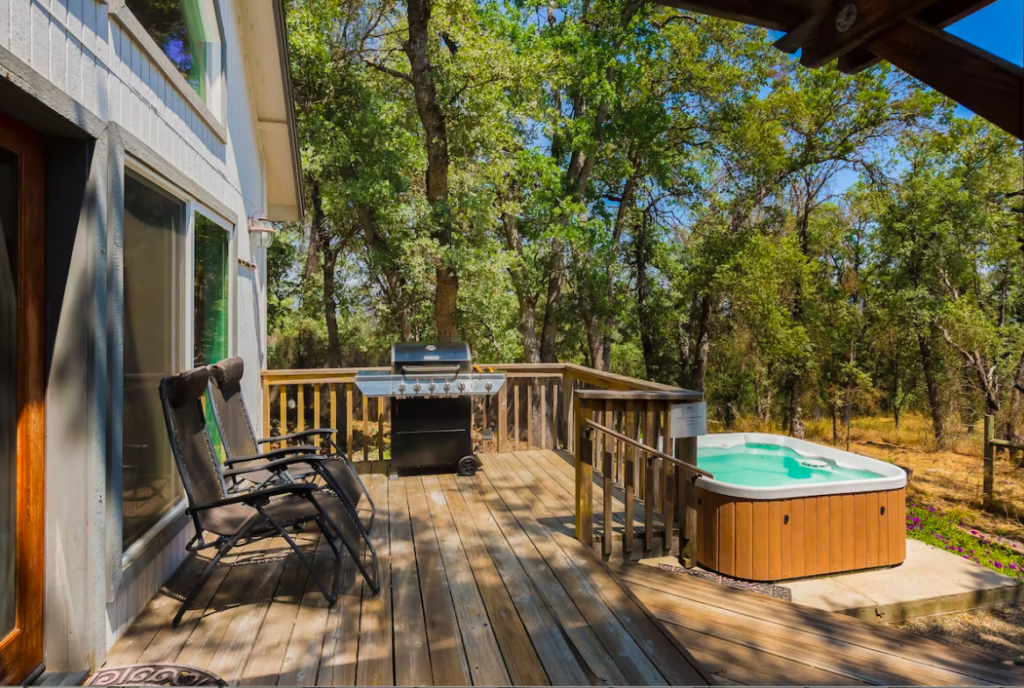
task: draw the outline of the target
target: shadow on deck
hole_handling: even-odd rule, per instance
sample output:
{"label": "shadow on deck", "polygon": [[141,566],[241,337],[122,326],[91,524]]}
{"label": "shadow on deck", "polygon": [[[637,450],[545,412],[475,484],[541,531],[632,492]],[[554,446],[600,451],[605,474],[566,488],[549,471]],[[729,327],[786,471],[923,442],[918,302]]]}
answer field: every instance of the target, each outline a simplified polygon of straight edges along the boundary
{"label": "shadow on deck", "polygon": [[[387,480],[385,461],[361,464],[378,510],[373,536],[381,560],[382,593],[373,597],[347,558],[339,602],[329,608],[305,570],[278,539],[251,544],[214,573],[178,627],[169,622],[202,561],[192,557],[176,573],[108,654],[107,665],[174,661],[208,669],[233,683],[245,685],[671,685],[704,684],[711,680],[670,632],[645,609],[602,563],[573,538],[573,515],[553,491],[565,489],[563,480],[544,488],[559,458],[534,452],[481,455],[485,467],[473,478],[438,475]],[[314,566],[327,569],[334,560],[318,533],[307,531],[297,537],[304,547],[317,553]]]}
{"label": "shadow on deck", "polygon": [[[107,665],[173,661],[203,667],[241,685],[458,685],[462,684],[687,685],[706,683],[766,685],[980,685],[1024,683],[1024,670],[1003,664],[1001,658],[970,648],[948,646],[913,634],[732,589],[636,563],[602,562],[573,538],[573,471],[571,455],[549,450],[480,455],[485,467],[473,478],[439,475],[386,480],[386,462],[360,463],[378,507],[374,538],[380,552],[384,593],[372,597],[349,562],[344,572],[343,596],[329,608],[305,572],[277,539],[253,545],[215,573],[178,629],[169,621],[200,563],[189,559],[112,649]],[[328,567],[332,559],[313,533],[300,535],[305,547],[317,551],[316,566]]]}

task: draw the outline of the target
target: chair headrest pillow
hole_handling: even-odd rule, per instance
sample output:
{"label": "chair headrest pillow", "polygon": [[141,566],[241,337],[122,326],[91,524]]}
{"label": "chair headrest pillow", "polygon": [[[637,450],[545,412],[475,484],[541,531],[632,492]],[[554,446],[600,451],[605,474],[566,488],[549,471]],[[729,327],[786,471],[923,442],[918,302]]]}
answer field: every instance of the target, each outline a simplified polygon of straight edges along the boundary
{"label": "chair headrest pillow", "polygon": [[238,385],[244,373],[244,360],[240,357],[230,357],[207,367],[216,385],[223,390],[226,387]]}
{"label": "chair headrest pillow", "polygon": [[198,399],[205,393],[209,378],[209,373],[205,367],[198,367],[161,380],[161,388],[173,407],[179,408]]}

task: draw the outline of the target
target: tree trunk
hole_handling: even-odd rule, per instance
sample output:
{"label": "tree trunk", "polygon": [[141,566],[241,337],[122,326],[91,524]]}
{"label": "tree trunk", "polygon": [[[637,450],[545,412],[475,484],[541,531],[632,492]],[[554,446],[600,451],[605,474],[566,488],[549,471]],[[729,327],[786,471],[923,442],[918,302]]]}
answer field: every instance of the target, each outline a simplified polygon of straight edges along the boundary
{"label": "tree trunk", "polygon": [[[803,438],[804,434],[804,428],[801,418],[800,400],[802,371],[795,371],[790,374],[787,381],[788,401],[788,432],[792,437]],[[809,226],[812,199],[808,188],[802,204],[800,219],[798,223],[798,234],[800,242],[801,253],[805,261],[810,261]],[[794,293],[791,317],[794,324],[801,324],[805,308],[802,281],[798,278],[794,285]],[[796,363],[802,367],[802,361]]]}
{"label": "tree trunk", "polygon": [[1015,443],[1021,443],[1023,439],[1019,430],[1018,424],[1020,417],[1024,387],[1024,353],[1023,351],[1016,367],[1011,393],[1011,404],[1010,415],[1008,420],[1007,435],[1008,440]]}
{"label": "tree trunk", "polygon": [[409,306],[405,294],[405,280],[391,255],[386,238],[379,231],[375,209],[371,206],[360,204],[355,208],[367,247],[371,254],[370,270],[378,270],[383,276],[383,292],[391,304],[395,313],[401,340],[406,342],[414,340],[409,314]]}
{"label": "tree trunk", "polygon": [[587,340],[590,361],[593,368],[600,370],[604,370],[604,348],[603,350],[604,339],[601,331],[599,318],[594,314],[593,310],[585,298],[581,300],[580,308]]}
{"label": "tree trunk", "polygon": [[801,418],[800,396],[801,392],[800,386],[801,376],[794,373],[789,376],[787,387],[788,387],[788,433],[793,437],[801,439],[804,437],[804,427]]}
{"label": "tree trunk", "polygon": [[936,376],[934,357],[930,341],[924,334],[918,334],[918,340],[926,386],[935,439],[938,448],[944,448],[945,441],[938,387]]}
{"label": "tree trunk", "polygon": [[342,366],[340,342],[337,318],[337,305],[335,297],[335,272],[338,253],[338,249],[331,246],[329,240],[325,238],[322,244],[323,305],[328,335],[328,348],[327,355],[329,367],[338,368]]}
{"label": "tree trunk", "polygon": [[558,238],[552,240],[552,252],[549,258],[547,269],[548,277],[547,294],[540,349],[541,362],[552,363],[557,362],[556,348],[557,344],[558,314],[564,281],[564,243]]}
{"label": "tree trunk", "polygon": [[[519,317],[518,328],[520,333],[523,349],[523,360],[528,363],[535,363],[540,362],[540,352],[537,338],[536,325],[536,307],[538,295],[532,291],[523,273],[521,263],[516,263],[509,271],[517,298],[519,309]],[[518,261],[523,261],[521,237],[519,233],[516,218],[509,213],[503,211],[501,219],[508,249],[514,253]]]}
{"label": "tree trunk", "polygon": [[696,337],[694,337],[694,350],[691,359],[691,369],[689,379],[689,388],[695,391],[704,392],[707,370],[710,339],[711,295],[703,294],[699,301],[699,317],[697,318]]}
{"label": "tree trunk", "polygon": [[[556,350],[559,310],[565,278],[564,243],[557,237],[552,240],[550,257],[548,263],[548,284],[540,354],[542,362],[557,362]],[[596,154],[588,155],[582,150],[571,151],[564,181],[566,193],[578,204],[585,198],[590,176],[596,161]],[[620,12],[618,29],[625,29],[646,0],[628,0]],[[604,101],[594,115],[594,140],[600,143],[603,129],[609,114],[608,102]],[[573,98],[573,109],[577,119],[589,115],[586,100],[582,98]],[[552,153],[560,164],[561,142],[556,132],[552,139]],[[548,21],[553,27],[557,23],[554,5],[549,4]],[[614,78],[614,67],[609,65],[605,70],[605,80],[610,84]],[[615,48],[620,47],[626,33],[622,31],[616,39]],[[561,111],[561,96],[556,92],[555,101]],[[601,359],[592,360],[592,365],[599,365],[604,359],[603,354]]]}
{"label": "tree trunk", "polygon": [[313,209],[312,220],[310,230],[310,238],[304,268],[304,275],[307,279],[315,275],[319,268],[320,248],[325,227],[326,218],[322,208],[322,200],[320,191],[319,180],[314,178],[311,184],[311,198]]}
{"label": "tree trunk", "polygon": [[653,330],[653,315],[650,311],[649,302],[650,290],[647,272],[648,258],[649,251],[646,218],[640,224],[634,240],[634,247],[638,320],[643,355],[644,359],[646,380],[658,380],[658,368]]}
{"label": "tree trunk", "polygon": [[[411,69],[410,79],[413,86],[417,111],[424,128],[427,160],[426,179],[426,198],[432,209],[434,224],[432,235],[443,250],[451,244],[453,232],[448,202],[449,156],[445,116],[438,101],[429,54],[429,23],[431,11],[431,0],[407,0],[408,27],[409,37],[402,47],[409,60]],[[435,270],[435,293],[434,312],[436,336],[440,342],[456,341],[458,337],[456,314],[459,283],[459,277],[441,256]]]}

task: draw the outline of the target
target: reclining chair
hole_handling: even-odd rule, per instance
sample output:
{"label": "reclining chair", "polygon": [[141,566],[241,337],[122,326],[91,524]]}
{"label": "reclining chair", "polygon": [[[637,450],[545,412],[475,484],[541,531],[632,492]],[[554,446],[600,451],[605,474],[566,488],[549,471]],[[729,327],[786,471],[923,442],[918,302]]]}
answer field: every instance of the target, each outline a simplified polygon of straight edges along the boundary
{"label": "reclining chair", "polygon": [[[224,476],[235,482],[240,476],[233,467],[244,464],[249,466],[247,476],[254,476],[251,482],[261,481],[260,486],[298,479],[308,479],[320,474],[329,489],[345,501],[365,534],[369,534],[376,512],[376,507],[366,487],[355,468],[341,449],[332,438],[338,431],[332,428],[309,429],[283,436],[257,439],[241,393],[240,383],[244,372],[244,361],[239,357],[232,357],[209,366],[214,415],[219,426],[226,455]],[[315,445],[285,446],[275,450],[260,452],[260,446],[272,443],[305,440],[310,438],[323,438],[332,452],[313,464],[315,473],[296,475],[278,464],[279,458],[299,453],[309,455],[319,450]],[[363,497],[368,502],[370,515],[365,525],[358,517],[358,508]]]}
{"label": "reclining chair", "polygon": [[[340,500],[310,483],[280,481],[272,486],[232,495],[228,494],[213,451],[201,402],[208,386],[209,371],[202,367],[161,380],[160,393],[169,439],[189,505],[186,512],[193,520],[196,534],[186,547],[191,553],[212,547],[217,550],[186,595],[173,621],[176,626],[221,558],[240,542],[247,542],[266,537],[283,537],[307,569],[330,605],[336,601],[342,558],[341,545],[349,552],[374,594],[380,591],[376,552],[367,534]],[[310,561],[287,532],[287,528],[312,523],[320,528],[338,562],[331,591],[327,590]],[[294,465],[313,467],[329,459],[306,454],[277,459],[253,469],[275,472]],[[372,574],[367,568],[357,547],[361,540],[370,554]],[[244,474],[244,469],[235,469],[235,474]]]}

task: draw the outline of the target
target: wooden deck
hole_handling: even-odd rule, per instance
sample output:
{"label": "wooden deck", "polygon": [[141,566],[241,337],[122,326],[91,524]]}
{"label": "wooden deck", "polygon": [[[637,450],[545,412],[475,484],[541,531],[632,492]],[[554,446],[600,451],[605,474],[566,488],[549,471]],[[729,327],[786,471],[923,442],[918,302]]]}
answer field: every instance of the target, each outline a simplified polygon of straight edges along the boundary
{"label": "wooden deck", "polygon": [[[382,593],[372,596],[347,558],[342,596],[329,608],[304,569],[279,538],[250,545],[215,572],[177,629],[169,622],[202,561],[188,560],[110,651],[107,665],[176,661],[206,668],[240,685],[672,685],[705,684],[710,680],[676,638],[623,587],[604,565],[571,536],[573,519],[552,491],[565,491],[564,480],[550,477],[564,461],[554,454],[526,453],[482,455],[485,468],[472,479],[445,475],[386,479],[386,463],[372,462],[365,478],[378,507],[373,537],[381,561]],[[298,535],[303,546],[316,553],[315,566],[329,576],[333,560],[325,543],[311,531]],[[541,485],[551,480],[551,492]]]}
{"label": "wooden deck", "polygon": [[[713,681],[725,685],[965,685],[1024,684],[1024,671],[984,652],[941,644],[912,634],[784,602],[635,563],[602,563],[573,538],[573,472],[570,455],[550,450],[481,455],[485,468],[473,479],[443,475],[386,480],[386,464],[376,463],[367,480],[379,508],[374,537],[380,553],[384,591],[372,597],[348,564],[343,596],[330,608],[279,539],[254,545],[216,572],[178,629],[169,626],[179,598],[195,574],[195,561],[184,565],[111,651],[107,665],[163,661],[198,665],[239,684],[318,685],[606,684],[683,685]],[[316,565],[328,569],[331,559],[312,533],[300,536],[306,547],[317,552]]]}
{"label": "wooden deck", "polygon": [[663,621],[669,629],[722,685],[1024,685],[1024,668],[1004,664],[1005,659],[970,647],[948,645],[905,631],[722,586],[685,575],[664,571],[643,564],[631,563],[613,567],[642,603]]}
{"label": "wooden deck", "polygon": [[[915,634],[723,586],[686,575],[663,571],[641,563],[616,561],[608,566],[637,599],[665,624],[669,631],[721,685],[1024,685],[1024,668],[1007,665],[1004,658],[968,647],[947,645]],[[563,479],[573,475],[572,456],[563,452],[517,453],[518,458],[538,476],[536,497],[547,505],[560,527],[573,527],[573,484]],[[620,530],[621,513],[616,512],[616,531]],[[595,501],[601,498],[600,488],[595,484]],[[622,503],[616,498],[616,510],[622,510]]]}

